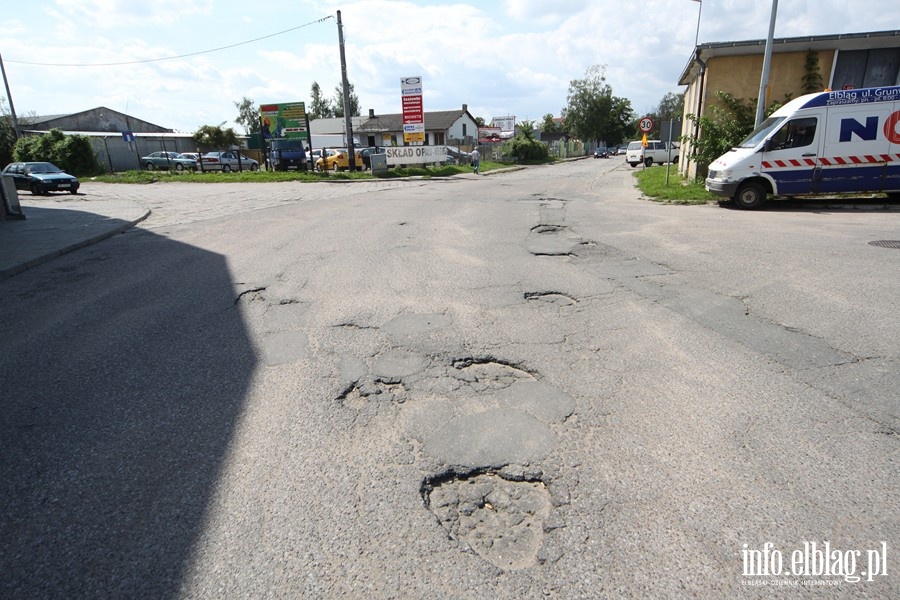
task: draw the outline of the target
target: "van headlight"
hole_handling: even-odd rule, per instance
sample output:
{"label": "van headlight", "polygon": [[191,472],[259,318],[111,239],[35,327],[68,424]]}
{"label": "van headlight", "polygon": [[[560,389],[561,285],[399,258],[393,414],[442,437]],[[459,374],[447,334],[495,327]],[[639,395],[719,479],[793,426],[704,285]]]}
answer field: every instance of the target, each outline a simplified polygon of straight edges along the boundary
{"label": "van headlight", "polygon": [[726,180],[730,178],[732,171],[730,170],[722,170],[718,171],[714,170],[709,170],[709,178],[715,180]]}

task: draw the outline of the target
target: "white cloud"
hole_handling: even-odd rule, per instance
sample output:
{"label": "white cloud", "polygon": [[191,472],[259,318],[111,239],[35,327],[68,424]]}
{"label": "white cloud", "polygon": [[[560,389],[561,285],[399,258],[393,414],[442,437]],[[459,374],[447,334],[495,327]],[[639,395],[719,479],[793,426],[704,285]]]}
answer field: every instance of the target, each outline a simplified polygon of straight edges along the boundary
{"label": "white cloud", "polygon": [[[127,100],[133,115],[165,126],[188,129],[204,123],[230,122],[237,114],[233,103],[246,96],[257,102],[307,100],[314,80],[330,98],[341,77],[335,12],[342,10],[348,73],[364,111],[399,112],[399,78],[411,75],[424,76],[426,110],[454,108],[466,103],[477,117],[510,114],[537,120],[547,113],[559,114],[566,101],[570,80],[582,78],[588,66],[607,65],[606,75],[615,95],[628,98],[638,113],[653,107],[667,92],[680,90],[676,82],[693,51],[699,4],[688,0],[576,0],[560,4],[536,0],[492,2],[359,0],[296,0],[273,7],[253,5],[237,0],[163,0],[148,3],[129,0],[58,0],[50,4],[20,3],[15,21],[5,23],[3,55],[17,108],[47,114],[85,110],[102,103],[120,111]],[[900,21],[900,5],[894,0],[870,0],[848,3],[844,0],[797,0],[779,3],[776,37],[879,31]],[[767,34],[771,2],[738,0],[710,0],[702,4],[700,42],[763,39]],[[226,50],[158,62],[111,67],[48,67],[22,65],[27,62],[88,64],[145,60],[200,52],[259,38],[264,39]],[[36,38],[33,22],[56,33]]]}

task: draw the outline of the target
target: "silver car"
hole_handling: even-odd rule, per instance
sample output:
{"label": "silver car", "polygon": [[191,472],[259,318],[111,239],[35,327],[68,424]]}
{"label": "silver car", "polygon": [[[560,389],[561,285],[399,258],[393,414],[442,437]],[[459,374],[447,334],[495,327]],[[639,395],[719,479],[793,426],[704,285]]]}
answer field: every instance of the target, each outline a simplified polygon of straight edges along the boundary
{"label": "silver car", "polygon": [[236,151],[225,151],[223,152],[210,152],[201,156],[200,163],[203,171],[220,170],[224,172],[243,170],[259,171],[259,162]]}

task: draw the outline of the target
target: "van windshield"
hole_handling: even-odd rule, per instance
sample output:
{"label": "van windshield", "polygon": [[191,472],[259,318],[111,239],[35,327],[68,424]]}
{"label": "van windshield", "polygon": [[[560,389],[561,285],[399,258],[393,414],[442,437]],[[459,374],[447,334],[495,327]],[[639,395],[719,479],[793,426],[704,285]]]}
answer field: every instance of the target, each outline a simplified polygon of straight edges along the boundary
{"label": "van windshield", "polygon": [[272,143],[272,149],[291,150],[303,150],[304,146],[302,140],[274,140]]}
{"label": "van windshield", "polygon": [[784,119],[784,117],[769,117],[756,127],[753,132],[737,146],[741,148],[754,148],[768,136]]}

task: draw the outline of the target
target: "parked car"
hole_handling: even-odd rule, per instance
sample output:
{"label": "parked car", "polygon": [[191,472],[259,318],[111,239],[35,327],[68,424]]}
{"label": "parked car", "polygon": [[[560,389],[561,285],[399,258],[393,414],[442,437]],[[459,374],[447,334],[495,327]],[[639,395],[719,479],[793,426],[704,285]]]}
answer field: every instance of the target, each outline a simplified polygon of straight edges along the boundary
{"label": "parked car", "polygon": [[[349,169],[349,151],[345,148],[339,149],[326,149],[326,154],[324,158],[319,158],[315,164],[317,171],[331,170],[335,172]],[[364,163],[360,151],[355,151],[355,162],[357,170],[361,170]]]}
{"label": "parked car", "polygon": [[470,163],[471,157],[470,153],[449,146],[446,147],[447,157],[447,161],[449,164],[462,165],[467,165]]}
{"label": "parked car", "polygon": [[255,171],[259,170],[259,162],[236,151],[227,151],[223,152],[210,152],[202,155],[200,162],[204,171],[220,170],[224,172],[243,170]]}
{"label": "parked car", "polygon": [[19,162],[7,165],[1,173],[5,176],[12,176],[16,189],[28,190],[34,195],[41,195],[57,191],[66,191],[72,194],[76,194],[80,184],[79,180],[74,176],[68,174],[49,162]]}
{"label": "parked car", "polygon": [[165,169],[170,170],[181,171],[186,170],[197,171],[197,161],[186,157],[180,153],[159,151],[161,152],[155,152],[141,158],[141,165],[148,170]]}
{"label": "parked car", "polygon": [[595,159],[600,158],[609,158],[609,150],[605,147],[599,147],[595,149],[594,156]]}
{"label": "parked car", "polygon": [[370,155],[375,154],[385,154],[385,151],[383,147],[372,146],[360,149],[358,153],[361,156],[363,164],[363,170],[371,169],[371,162]]}
{"label": "parked car", "polygon": [[199,159],[201,155],[200,153],[192,152],[185,152],[181,153],[183,157],[195,160],[195,161],[199,161]]}
{"label": "parked car", "polygon": [[673,144],[669,145],[665,142],[658,140],[648,140],[646,148],[643,145],[641,141],[633,141],[629,143],[626,155],[626,162],[634,167],[642,163],[648,167],[655,163],[660,164],[664,164],[667,162],[677,162],[679,157],[679,148]]}

